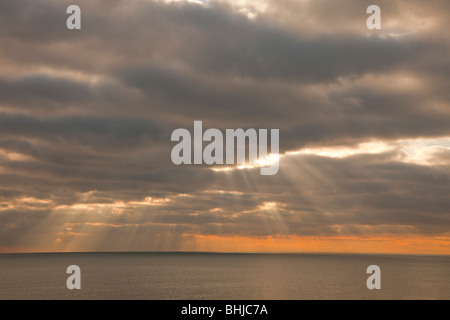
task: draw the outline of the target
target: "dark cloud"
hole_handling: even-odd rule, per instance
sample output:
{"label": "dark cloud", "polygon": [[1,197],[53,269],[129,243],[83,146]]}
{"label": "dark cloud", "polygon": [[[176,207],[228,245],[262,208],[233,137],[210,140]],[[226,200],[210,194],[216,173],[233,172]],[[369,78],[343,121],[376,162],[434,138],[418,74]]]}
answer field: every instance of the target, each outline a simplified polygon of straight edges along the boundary
{"label": "dark cloud", "polygon": [[[104,137],[110,141],[122,146],[125,140],[127,144],[138,141],[144,138],[151,138],[155,139],[162,131],[157,125],[148,120],[105,117],[99,118],[87,116],[81,117],[47,118],[41,119],[23,115],[0,114],[0,133],[2,136],[23,137],[51,140],[62,140],[67,143],[80,144],[85,144],[93,141],[97,137]],[[108,143],[104,143],[108,148]]]}
{"label": "dark cloud", "polygon": [[63,78],[58,79],[49,77],[44,75],[30,75],[13,82],[6,79],[0,79],[0,95],[2,99],[2,103],[7,104],[14,103],[12,104],[20,106],[26,103],[31,103],[26,107],[32,108],[36,105],[38,105],[44,101],[50,101],[56,104],[79,103],[93,98],[89,90],[89,89],[80,84],[69,81]]}

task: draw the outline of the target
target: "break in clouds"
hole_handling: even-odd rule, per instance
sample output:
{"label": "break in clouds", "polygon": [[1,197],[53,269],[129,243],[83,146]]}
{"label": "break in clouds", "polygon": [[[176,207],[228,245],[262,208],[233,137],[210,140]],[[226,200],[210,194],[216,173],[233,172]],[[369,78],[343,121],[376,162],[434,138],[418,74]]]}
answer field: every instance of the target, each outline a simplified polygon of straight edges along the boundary
{"label": "break in clouds", "polygon": [[[187,236],[238,236],[254,238],[301,236],[327,236],[372,237],[391,235],[449,237],[450,224],[450,44],[450,3],[446,1],[324,1],[320,0],[210,1],[76,1],[82,11],[82,29],[70,31],[66,29],[66,8],[73,2],[52,0],[26,1],[4,0],[0,2],[0,248],[7,250],[179,250]],[[198,119],[208,128],[280,128],[280,168],[277,176],[260,176],[258,168],[175,166],[171,160],[171,133],[178,128],[192,129]],[[366,29],[366,8],[375,2],[382,8],[382,30]]]}

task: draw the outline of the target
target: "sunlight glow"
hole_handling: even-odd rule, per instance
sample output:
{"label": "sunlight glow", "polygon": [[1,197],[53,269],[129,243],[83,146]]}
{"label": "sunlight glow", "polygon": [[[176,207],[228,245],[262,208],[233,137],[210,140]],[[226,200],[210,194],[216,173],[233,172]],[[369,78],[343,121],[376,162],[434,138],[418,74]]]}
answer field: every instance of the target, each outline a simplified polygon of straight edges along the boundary
{"label": "sunlight glow", "polygon": [[272,166],[278,162],[280,158],[280,155],[273,154],[269,154],[267,157],[261,158],[255,161],[257,162],[253,164],[248,163],[234,166],[220,167],[216,167],[210,169],[216,172],[227,172],[235,170],[255,169],[258,168],[268,167]]}
{"label": "sunlight glow", "polygon": [[354,147],[330,147],[308,148],[286,153],[289,155],[313,155],[334,158],[343,158],[365,154],[379,154],[391,152],[395,152],[397,156],[395,160],[406,163],[421,165],[430,165],[449,164],[450,160],[445,160],[445,157],[436,157],[441,153],[450,152],[450,137],[445,137],[434,139],[409,139],[386,142],[380,141],[361,143]]}
{"label": "sunlight glow", "polygon": [[[228,3],[235,11],[240,13],[246,16],[250,20],[255,19],[259,14],[264,12],[267,10],[268,4],[266,1],[260,0],[223,0],[222,2]],[[211,0],[162,0],[166,3],[179,2],[185,2],[206,7],[210,6]]]}
{"label": "sunlight glow", "polygon": [[395,161],[412,164],[428,166],[431,165],[446,165],[450,164],[450,160],[446,153],[450,154],[450,137],[443,137],[432,139],[407,139],[392,141],[372,141],[360,143],[354,146],[313,147],[300,149],[295,151],[289,151],[281,155],[276,155],[270,154],[266,159],[260,159],[254,164],[247,164],[241,165],[210,168],[216,172],[231,172],[235,170],[239,170],[252,169],[270,166],[277,161],[280,161],[287,156],[291,157],[293,156],[310,155],[331,158],[336,158],[341,159],[349,157],[367,154],[372,155],[388,153],[392,153]]}
{"label": "sunlight glow", "polygon": [[373,154],[382,153],[394,150],[395,146],[389,144],[384,142],[378,141],[380,142],[372,142],[362,143],[354,147],[330,147],[308,148],[302,149],[298,151],[290,152],[286,153],[289,155],[313,155],[334,158],[344,158],[355,155],[360,154]]}

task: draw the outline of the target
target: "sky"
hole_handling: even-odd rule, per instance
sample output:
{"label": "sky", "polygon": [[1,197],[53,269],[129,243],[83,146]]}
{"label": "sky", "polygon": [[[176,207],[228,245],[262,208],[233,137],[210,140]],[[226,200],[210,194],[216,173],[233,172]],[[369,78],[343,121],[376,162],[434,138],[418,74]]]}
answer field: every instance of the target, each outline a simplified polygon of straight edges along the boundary
{"label": "sky", "polygon": [[[450,254],[450,1],[372,0],[247,0],[199,1],[105,0],[86,1],[36,0],[1,0],[0,5],[0,252],[98,251],[321,252]],[[261,176],[258,167],[176,166],[171,162],[171,133],[178,128],[193,130],[193,122],[200,120],[205,128],[263,128],[280,130],[280,170],[275,176]],[[81,7],[81,30],[66,29],[66,8],[73,3]],[[381,7],[382,30],[368,30],[366,8],[373,3]]]}

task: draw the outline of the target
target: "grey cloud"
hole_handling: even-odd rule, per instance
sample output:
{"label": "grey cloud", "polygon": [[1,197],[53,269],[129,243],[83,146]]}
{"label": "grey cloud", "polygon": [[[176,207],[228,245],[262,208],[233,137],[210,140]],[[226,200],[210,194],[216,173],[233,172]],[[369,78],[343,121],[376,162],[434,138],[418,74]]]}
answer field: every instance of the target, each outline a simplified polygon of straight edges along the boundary
{"label": "grey cloud", "polygon": [[13,103],[20,106],[25,103],[29,103],[28,107],[31,108],[42,103],[42,102],[47,101],[55,104],[72,102],[73,103],[77,103],[91,99],[92,95],[88,88],[78,83],[69,81],[63,78],[53,78],[37,74],[18,79],[17,81],[9,81],[5,79],[0,79],[0,103],[6,104]]}
{"label": "grey cloud", "polygon": [[4,136],[35,138],[42,138],[48,140],[55,140],[62,139],[69,143],[81,144],[100,138],[108,138],[110,143],[119,144],[124,147],[127,144],[134,143],[144,138],[155,138],[160,134],[161,130],[158,126],[149,121],[138,119],[133,119],[106,117],[74,116],[70,117],[50,118],[41,119],[23,115],[0,114],[0,133]]}

